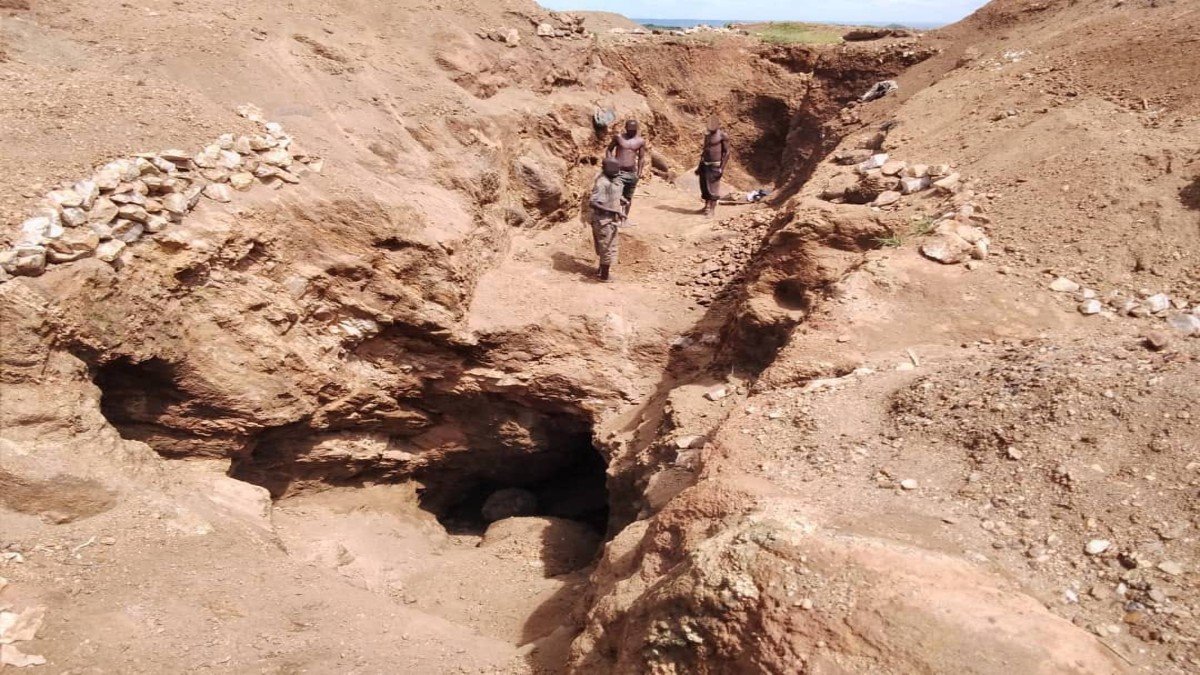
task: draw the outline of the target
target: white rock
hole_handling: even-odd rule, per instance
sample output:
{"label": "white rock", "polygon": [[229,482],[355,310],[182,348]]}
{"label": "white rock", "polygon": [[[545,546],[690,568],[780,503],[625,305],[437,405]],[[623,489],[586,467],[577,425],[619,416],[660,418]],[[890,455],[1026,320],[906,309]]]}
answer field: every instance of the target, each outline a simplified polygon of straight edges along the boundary
{"label": "white rock", "polygon": [[188,209],[188,200],[182,193],[174,192],[162,197],[161,202],[164,209],[169,213],[181,215],[187,213]]}
{"label": "white rock", "polygon": [[63,189],[61,190],[54,190],[47,194],[47,198],[60,207],[81,207],[84,199],[78,193],[71,189]]}
{"label": "white rock", "polygon": [[187,200],[188,210],[195,208],[199,201],[204,190],[204,184],[196,183],[187,188],[183,193]]}
{"label": "white rock", "polygon": [[900,201],[902,194],[896,191],[885,191],[878,196],[871,205],[877,207],[883,207],[895,204]]}
{"label": "white rock", "polygon": [[253,185],[255,181],[255,177],[252,173],[244,172],[233,173],[229,178],[229,183],[235,190],[242,191],[249,190]]}
{"label": "white rock", "polygon": [[902,194],[907,195],[917,193],[928,189],[932,184],[931,179],[927,176],[922,176],[918,177],[906,177],[901,179],[900,184],[900,190]]}
{"label": "white rock", "polygon": [[1079,284],[1064,277],[1059,277],[1050,283],[1049,287],[1053,292],[1075,293],[1081,289]]}
{"label": "white rock", "polygon": [[703,446],[705,442],[704,436],[694,435],[688,435],[686,436],[681,436],[676,438],[674,442],[677,448],[683,450],[698,448]]}
{"label": "white rock", "polygon": [[119,207],[118,212],[118,218],[133,221],[140,223],[145,223],[149,216],[147,210],[142,206],[135,204],[127,204]]}
{"label": "white rock", "polygon": [[250,140],[247,136],[239,136],[235,141],[233,145],[232,150],[242,155],[249,155],[253,150]]}
{"label": "white rock", "polygon": [[125,242],[113,238],[112,240],[101,243],[96,250],[96,257],[102,261],[111,263],[117,259],[126,246]]}
{"label": "white rock", "polygon": [[720,385],[711,389],[704,394],[705,398],[711,401],[718,401],[728,397],[728,391],[727,387],[723,385]]}
{"label": "white rock", "polygon": [[89,225],[89,229],[95,233],[99,237],[100,241],[106,241],[112,239],[113,225],[109,223],[94,222]]}
{"label": "white rock", "polygon": [[929,166],[922,164],[914,164],[907,167],[904,172],[904,176],[912,178],[926,178],[929,174]]}
{"label": "white rock", "polygon": [[877,154],[857,166],[858,173],[864,173],[881,168],[889,161],[889,154]]}
{"label": "white rock", "polygon": [[42,217],[31,218],[23,222],[21,228],[21,241],[27,243],[34,244],[38,244],[44,240],[53,239],[61,236],[64,231],[61,225],[56,224],[53,220],[47,217],[41,216]]}
{"label": "white rock", "polygon": [[49,262],[57,264],[74,261],[91,255],[100,243],[99,236],[89,228],[79,228],[65,233],[63,237],[53,241],[47,246],[47,258]]}
{"label": "white rock", "polygon": [[217,145],[223,150],[232,150],[235,142],[235,136],[231,133],[226,133],[218,137],[216,145]]}
{"label": "white rock", "polygon": [[186,163],[191,161],[192,155],[181,150],[175,149],[170,149],[160,153],[159,156],[165,160],[175,164]]}
{"label": "white rock", "polygon": [[938,235],[923,243],[920,249],[923,255],[943,264],[959,264],[972,257],[974,246],[956,234],[947,233]]}
{"label": "white rock", "polygon": [[264,130],[272,137],[277,139],[283,137],[285,133],[282,125],[276,122],[269,122],[264,125]]}
{"label": "white rock", "polygon": [[952,194],[958,192],[961,184],[961,176],[957,173],[952,173],[935,181],[932,185],[940,191],[948,194]]}
{"label": "white rock", "polygon": [[118,240],[127,243],[132,243],[138,240],[142,235],[144,231],[144,223],[131,220],[118,219],[112,229],[112,236],[114,240]]}
{"label": "white rock", "polygon": [[1089,555],[1096,556],[1101,554],[1108,550],[1111,546],[1111,541],[1100,539],[1095,539],[1088,542],[1085,547],[1085,552]]}
{"label": "white rock", "polygon": [[210,199],[222,203],[227,203],[232,201],[232,192],[228,185],[217,183],[210,183],[203,188],[203,194]]}
{"label": "white rock", "polygon": [[88,221],[88,213],[81,208],[68,207],[63,209],[62,214],[62,220],[65,225],[69,227],[77,227],[84,224]]}
{"label": "white rock", "polygon": [[219,147],[217,152],[211,153],[204,151],[196,154],[193,158],[193,162],[197,167],[210,169],[218,167],[219,153]]}
{"label": "white rock", "polygon": [[1172,307],[1171,299],[1165,294],[1156,294],[1145,299],[1144,304],[1151,313],[1156,313],[1168,310]]}
{"label": "white rock", "polygon": [[114,202],[107,198],[98,198],[87,216],[91,222],[98,222],[105,223],[110,222],[118,216],[119,208]]}
{"label": "white rock", "polygon": [[44,246],[28,244],[18,244],[15,248],[0,254],[0,267],[9,274],[17,276],[39,276],[44,272],[46,264],[46,250]]}
{"label": "white rock", "polygon": [[1185,313],[1178,313],[1168,318],[1167,322],[1170,327],[1186,336],[1191,336],[1195,337],[1200,336],[1200,315]]}
{"label": "white rock", "polygon": [[157,215],[150,216],[145,225],[145,231],[151,233],[157,233],[163,231],[171,223],[167,218]]}
{"label": "white rock", "polygon": [[278,148],[266,152],[261,155],[261,160],[267,164],[278,167],[287,167],[291,165],[292,159],[289,153],[285,149]]}
{"label": "white rock", "polygon": [[1099,314],[1102,310],[1102,304],[1099,300],[1093,299],[1088,299],[1081,303],[1078,307],[1079,312],[1084,315],[1092,315]]}
{"label": "white rock", "polygon": [[236,110],[239,115],[253,122],[257,122],[261,123],[263,120],[263,111],[258,107],[252,104],[244,104],[239,106],[238,106]]}
{"label": "white rock", "polygon": [[556,31],[551,24],[542,22],[537,26],[536,33],[539,37],[553,37]]}
{"label": "white rock", "polygon": [[240,167],[242,163],[242,158],[240,154],[231,150],[221,150],[218,159],[218,165],[221,167],[232,170]]}
{"label": "white rock", "polygon": [[76,183],[73,187],[73,191],[80,196],[81,200],[80,207],[86,210],[91,208],[96,200],[99,196],[99,188],[96,182],[91,180],[84,180]]}
{"label": "white rock", "polygon": [[1184,574],[1184,569],[1183,565],[1177,562],[1168,560],[1160,563],[1156,566],[1159,570],[1171,576],[1180,576]]}
{"label": "white rock", "polygon": [[901,481],[900,485],[902,489],[910,491],[915,490],[919,488],[919,484],[917,480],[913,479],[906,479]]}

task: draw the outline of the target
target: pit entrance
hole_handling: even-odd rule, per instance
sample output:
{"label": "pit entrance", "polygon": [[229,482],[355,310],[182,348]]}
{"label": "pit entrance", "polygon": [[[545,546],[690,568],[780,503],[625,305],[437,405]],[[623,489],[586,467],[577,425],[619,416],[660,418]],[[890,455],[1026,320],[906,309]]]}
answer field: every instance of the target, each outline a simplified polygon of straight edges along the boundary
{"label": "pit entrance", "polygon": [[510,459],[516,470],[504,472],[518,478],[498,479],[493,475],[477,475],[457,476],[453,487],[439,485],[435,480],[419,491],[422,508],[434,514],[449,533],[481,535],[498,516],[533,516],[557,518],[580,522],[602,536],[606,533],[609,515],[606,462],[592,444],[590,436],[580,433],[571,438],[567,450],[569,459],[547,475],[544,467],[535,465],[537,457]]}

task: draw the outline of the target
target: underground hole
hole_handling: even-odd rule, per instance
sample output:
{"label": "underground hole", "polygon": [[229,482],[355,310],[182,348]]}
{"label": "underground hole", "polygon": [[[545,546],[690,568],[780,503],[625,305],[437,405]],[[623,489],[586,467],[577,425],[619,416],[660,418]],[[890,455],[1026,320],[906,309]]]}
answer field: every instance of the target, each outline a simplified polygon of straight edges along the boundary
{"label": "underground hole", "polygon": [[451,481],[431,481],[420,491],[422,508],[434,514],[446,530],[453,534],[482,534],[492,522],[508,517],[536,516],[576,521],[604,536],[607,529],[609,510],[605,461],[592,444],[589,435],[579,434],[569,440],[570,460],[547,476],[537,465],[538,457],[511,458],[507,479],[477,474],[453,477]]}

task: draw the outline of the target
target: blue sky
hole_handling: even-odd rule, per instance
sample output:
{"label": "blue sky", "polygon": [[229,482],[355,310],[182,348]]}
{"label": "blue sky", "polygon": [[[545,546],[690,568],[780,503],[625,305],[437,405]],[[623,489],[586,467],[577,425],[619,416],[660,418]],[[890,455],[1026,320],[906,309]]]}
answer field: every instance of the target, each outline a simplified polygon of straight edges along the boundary
{"label": "blue sky", "polygon": [[858,22],[947,23],[959,20],[985,4],[987,0],[683,0],[540,0],[540,4],[555,10],[605,10],[639,18],[684,19],[801,20],[854,23]]}

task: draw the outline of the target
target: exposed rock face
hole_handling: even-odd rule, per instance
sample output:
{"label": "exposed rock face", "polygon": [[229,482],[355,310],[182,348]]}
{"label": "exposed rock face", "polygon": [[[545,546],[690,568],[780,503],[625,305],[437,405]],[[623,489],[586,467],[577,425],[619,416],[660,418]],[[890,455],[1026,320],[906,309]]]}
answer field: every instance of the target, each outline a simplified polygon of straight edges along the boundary
{"label": "exposed rock face", "polygon": [[[763,503],[745,516],[734,505],[752,503],[746,495],[693,493],[648,527],[630,527],[609,545],[615,550],[596,573],[600,597],[591,613],[588,632],[574,644],[575,666],[591,672],[796,672],[835,668],[861,672],[999,672],[1011,666],[1023,671],[1119,673],[1123,666],[1095,640],[1078,638],[1074,625],[1053,615],[1010,583],[979,571],[961,560],[880,540],[824,536],[804,519],[799,505],[778,501]],[[723,516],[738,522],[714,537],[705,536],[703,520]],[[617,594],[640,594],[628,610],[621,606]],[[646,573],[662,575],[647,582]],[[690,508],[690,523],[682,516]]]}

